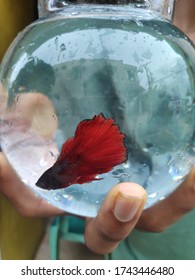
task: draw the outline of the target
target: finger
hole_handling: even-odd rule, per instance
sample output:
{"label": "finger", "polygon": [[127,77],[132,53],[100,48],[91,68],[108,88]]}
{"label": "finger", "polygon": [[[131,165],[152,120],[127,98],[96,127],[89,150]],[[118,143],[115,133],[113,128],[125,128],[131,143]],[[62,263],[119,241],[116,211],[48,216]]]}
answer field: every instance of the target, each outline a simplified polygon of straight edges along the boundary
{"label": "finger", "polygon": [[140,216],[144,206],[146,199],[146,193],[144,189],[140,186],[136,184],[130,183],[121,183],[116,186],[109,192],[104,201],[96,218],[92,219],[87,219],[86,223],[85,236],[86,245],[93,251],[99,254],[105,254],[110,252],[117,246],[119,242],[127,236],[131,232],[138,220]]}
{"label": "finger", "polygon": [[171,225],[177,221],[190,211],[195,208],[195,168],[193,168],[190,173],[187,177],[185,181],[172,193],[168,197],[151,207],[145,210],[142,214],[136,227],[142,230],[156,232],[161,232],[168,228]]}
{"label": "finger", "polygon": [[42,199],[37,197],[28,187],[23,184],[13,169],[8,162],[5,156],[0,151],[0,191],[12,204],[18,211],[18,212],[24,216],[33,217],[48,217],[56,215],[61,215],[65,213],[63,211],[49,204]]}

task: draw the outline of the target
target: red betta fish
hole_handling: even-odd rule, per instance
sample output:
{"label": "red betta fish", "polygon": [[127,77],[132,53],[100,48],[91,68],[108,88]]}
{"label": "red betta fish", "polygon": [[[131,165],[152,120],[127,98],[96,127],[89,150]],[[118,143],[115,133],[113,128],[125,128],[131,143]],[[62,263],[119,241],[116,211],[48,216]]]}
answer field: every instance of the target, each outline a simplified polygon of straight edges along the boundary
{"label": "red betta fish", "polygon": [[127,160],[127,151],[124,142],[125,134],[121,133],[118,125],[114,124],[114,120],[112,118],[106,119],[102,113],[90,119],[81,121],[77,126],[74,137],[69,138],[62,146],[62,150],[57,160],[52,167],[45,171],[36,184],[39,187],[45,189],[56,189],[65,188],[73,184],[79,184],[88,183],[94,180],[98,180],[96,176],[110,171],[115,166],[121,164]]}

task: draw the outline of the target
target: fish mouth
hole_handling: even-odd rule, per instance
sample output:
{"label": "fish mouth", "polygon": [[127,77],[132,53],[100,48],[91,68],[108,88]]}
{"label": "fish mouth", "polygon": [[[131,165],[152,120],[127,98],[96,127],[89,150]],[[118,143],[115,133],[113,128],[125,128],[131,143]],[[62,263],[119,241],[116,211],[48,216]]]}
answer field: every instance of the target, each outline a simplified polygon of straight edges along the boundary
{"label": "fish mouth", "polygon": [[39,179],[36,183],[35,185],[40,188],[45,190],[49,190],[53,189],[51,188],[41,180]]}

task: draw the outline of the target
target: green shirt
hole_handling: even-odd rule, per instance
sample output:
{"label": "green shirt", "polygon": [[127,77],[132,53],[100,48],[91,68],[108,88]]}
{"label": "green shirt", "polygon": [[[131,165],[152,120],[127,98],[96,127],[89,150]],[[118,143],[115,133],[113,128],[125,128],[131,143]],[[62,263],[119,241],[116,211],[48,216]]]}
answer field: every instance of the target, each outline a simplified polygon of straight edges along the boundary
{"label": "green shirt", "polygon": [[134,260],[195,260],[195,210],[192,211],[170,227],[165,231],[161,233],[154,233],[146,232],[134,229],[127,239],[121,242],[120,244],[110,256],[111,259],[123,260],[127,259]]}

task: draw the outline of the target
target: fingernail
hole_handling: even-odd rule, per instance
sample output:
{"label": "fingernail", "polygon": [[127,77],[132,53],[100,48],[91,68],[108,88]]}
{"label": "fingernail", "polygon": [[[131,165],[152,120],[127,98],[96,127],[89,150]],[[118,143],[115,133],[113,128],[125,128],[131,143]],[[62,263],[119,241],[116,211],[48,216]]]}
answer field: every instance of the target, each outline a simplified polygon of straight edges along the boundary
{"label": "fingernail", "polygon": [[117,219],[122,222],[126,222],[131,221],[136,214],[138,210],[141,206],[142,203],[143,205],[143,197],[135,197],[119,192],[118,196],[117,196],[114,208],[114,214]]}

